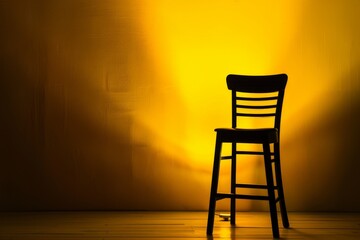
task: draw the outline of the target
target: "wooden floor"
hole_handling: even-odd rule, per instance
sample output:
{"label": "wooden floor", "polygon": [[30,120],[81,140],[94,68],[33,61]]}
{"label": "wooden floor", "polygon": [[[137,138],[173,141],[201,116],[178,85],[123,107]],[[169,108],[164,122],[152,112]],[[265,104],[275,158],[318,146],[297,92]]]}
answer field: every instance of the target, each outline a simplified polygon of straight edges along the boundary
{"label": "wooden floor", "polygon": [[[223,221],[216,215],[214,233],[212,238],[206,238],[207,212],[201,212],[30,212],[12,213],[2,212],[0,216],[0,239],[10,240],[15,239],[34,240],[55,240],[64,239],[68,240],[89,239],[93,240],[98,239],[128,239],[132,240],[141,239],[145,240],[158,239],[272,239],[269,215],[265,212],[239,212],[237,218],[237,227],[230,227],[229,221]],[[360,213],[289,213],[291,228],[287,229],[280,228],[281,239],[360,239]]]}

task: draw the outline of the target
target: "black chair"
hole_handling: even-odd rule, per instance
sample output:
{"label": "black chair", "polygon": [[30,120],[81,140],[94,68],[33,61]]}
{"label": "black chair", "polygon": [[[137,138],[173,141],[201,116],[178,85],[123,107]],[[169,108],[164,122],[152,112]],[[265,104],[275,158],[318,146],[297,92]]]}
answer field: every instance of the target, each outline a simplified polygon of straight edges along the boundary
{"label": "black chair", "polygon": [[[265,200],[269,202],[273,236],[275,238],[279,238],[279,232],[276,203],[280,204],[282,223],[285,228],[289,228],[289,224],[285,202],[281,173],[280,160],[280,122],[285,88],[287,81],[287,74],[257,76],[235,75],[227,75],[227,83],[228,89],[232,91],[232,128],[216,128],[216,141],[209,207],[207,229],[207,235],[212,235],[213,230],[216,201],[226,198],[230,198],[230,223],[235,226],[236,212],[236,199]],[[262,184],[240,184],[236,182],[236,161],[240,160],[240,155],[263,155],[264,161],[266,180],[266,185]],[[218,188],[220,164],[221,160],[231,160],[231,193],[219,193]],[[268,118],[273,117],[273,125],[269,128],[238,128],[241,118]],[[263,189],[267,190],[267,195],[263,195],[237,194],[236,188],[259,189]],[[241,143],[262,144],[262,151],[242,151],[238,149]],[[222,156],[221,151],[223,143],[231,143],[231,152],[230,156]],[[275,183],[274,178],[273,173],[275,176]]]}

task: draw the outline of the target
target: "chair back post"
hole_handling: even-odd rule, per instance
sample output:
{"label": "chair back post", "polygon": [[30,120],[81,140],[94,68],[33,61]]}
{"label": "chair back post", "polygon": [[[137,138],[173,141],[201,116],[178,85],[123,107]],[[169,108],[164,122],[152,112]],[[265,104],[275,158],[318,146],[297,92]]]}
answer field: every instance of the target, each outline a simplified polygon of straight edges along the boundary
{"label": "chair back post", "polygon": [[232,90],[232,128],[236,128],[237,126],[237,117],[236,112],[237,114],[236,101],[236,91],[234,90]]}
{"label": "chair back post", "polygon": [[280,127],[281,123],[282,111],[284,96],[284,89],[281,89],[278,94],[277,106],[276,111],[276,115],[274,123],[274,127],[278,129],[278,137],[279,141],[277,142],[280,142]]}

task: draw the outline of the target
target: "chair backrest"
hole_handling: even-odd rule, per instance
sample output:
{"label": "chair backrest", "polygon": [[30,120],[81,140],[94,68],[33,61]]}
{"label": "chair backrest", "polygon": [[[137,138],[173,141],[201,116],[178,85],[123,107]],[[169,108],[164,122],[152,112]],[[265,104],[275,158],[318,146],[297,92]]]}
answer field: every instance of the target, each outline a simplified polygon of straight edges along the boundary
{"label": "chair backrest", "polygon": [[286,74],[268,75],[255,76],[230,74],[226,77],[228,89],[232,91],[232,127],[235,128],[238,126],[238,117],[256,118],[273,117],[273,126],[280,131],[280,127],[282,107],[284,97],[284,93],[288,77]]}

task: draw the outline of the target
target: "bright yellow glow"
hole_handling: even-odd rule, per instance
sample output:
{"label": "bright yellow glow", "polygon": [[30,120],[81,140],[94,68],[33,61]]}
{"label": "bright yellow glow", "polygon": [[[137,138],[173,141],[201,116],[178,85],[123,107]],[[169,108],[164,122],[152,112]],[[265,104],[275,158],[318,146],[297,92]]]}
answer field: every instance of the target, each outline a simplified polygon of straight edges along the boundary
{"label": "bright yellow glow", "polygon": [[[159,85],[170,85],[179,99],[180,108],[175,104],[176,114],[170,115],[167,121],[171,122],[178,117],[182,119],[179,125],[173,125],[168,131],[164,131],[161,140],[165,139],[176,145],[180,145],[188,154],[192,166],[207,163],[212,159],[212,149],[214,138],[212,130],[216,127],[230,125],[230,94],[226,89],[225,78],[228,73],[256,74],[275,72],[279,70],[275,68],[279,57],[285,52],[293,34],[295,21],[288,21],[295,18],[295,12],[299,10],[299,6],[281,3],[272,3],[265,1],[255,4],[243,1],[220,2],[216,1],[147,1],[144,9],[142,25],[147,34],[149,43],[148,48],[155,62],[161,70],[164,78],[158,81]],[[168,112],[172,107],[173,98],[171,97],[166,100],[169,104]],[[172,130],[178,128],[182,129],[180,137]],[[157,121],[153,121],[153,128],[158,129]],[[149,122],[147,118],[143,121]],[[168,151],[165,147],[164,151]]]}

